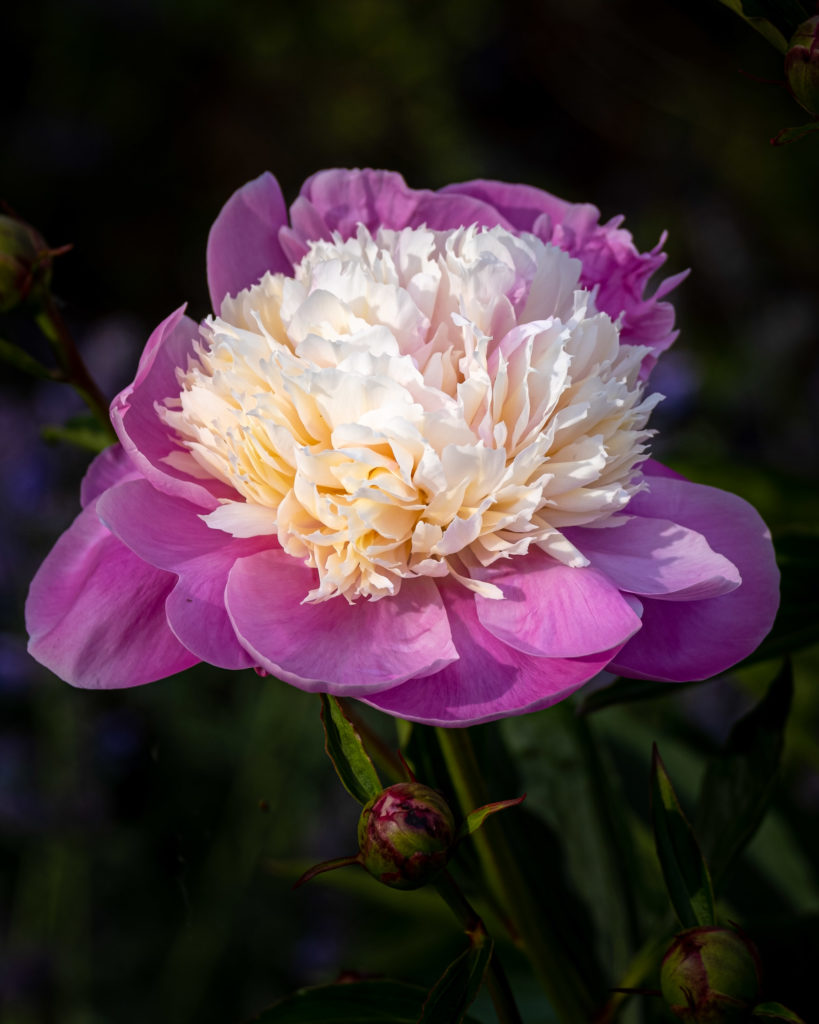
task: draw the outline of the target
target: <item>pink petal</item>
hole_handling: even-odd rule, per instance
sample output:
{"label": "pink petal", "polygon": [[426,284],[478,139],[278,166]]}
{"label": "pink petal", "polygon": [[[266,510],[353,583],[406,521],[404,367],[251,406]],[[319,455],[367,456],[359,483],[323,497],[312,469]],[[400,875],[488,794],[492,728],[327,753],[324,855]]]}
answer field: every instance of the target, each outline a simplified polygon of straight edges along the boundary
{"label": "pink petal", "polygon": [[[528,185],[512,184],[490,180],[475,180],[446,186],[439,191],[443,194],[467,195],[478,199],[495,208],[502,217],[506,219],[513,228],[519,231],[532,231],[535,221],[544,214],[553,219],[559,220],[563,218],[572,204],[558,198],[540,189]],[[587,207],[595,224],[599,218],[599,211],[593,207]]]}
{"label": "pink petal", "polygon": [[478,578],[498,585],[505,595],[501,601],[477,596],[476,607],[481,625],[498,639],[522,652],[539,657],[570,658],[607,651],[622,644],[640,628],[640,618],[612,582],[594,568],[570,568],[533,549],[529,554],[473,573]]}
{"label": "pink petal", "polygon": [[155,406],[171,396],[178,395],[180,390],[176,375],[177,368],[187,366],[188,357],[193,353],[193,340],[198,337],[198,326],[183,315],[185,307],[181,307],[158,326],[151,335],[141,358],[135,380],[114,399],[111,408],[111,420],[126,454],[134,465],[156,488],[201,504],[209,511],[217,506],[219,496],[235,496],[230,488],[214,480],[197,480],[166,463],[167,456],[183,450],[158,415]]}
{"label": "pink petal", "polygon": [[351,605],[341,596],[316,604],[301,603],[316,583],[316,573],[280,550],[269,550],[238,561],[229,575],[226,596],[228,611],[239,639],[261,667],[282,679],[308,691],[327,691],[335,694],[356,696],[394,686],[415,675],[434,673],[457,657],[449,632],[446,615],[434,583],[426,578],[406,582],[397,596],[375,601],[360,600]]}
{"label": "pink petal", "polygon": [[734,590],[741,582],[737,569],[728,559],[712,550],[702,535],[670,521],[636,516],[619,526],[607,528],[577,528],[564,530],[565,535],[590,561],[592,566],[604,573],[620,590],[677,601],[710,598]]}
{"label": "pink petal", "polygon": [[228,294],[233,295],[258,282],[266,272],[292,274],[292,267],[278,241],[279,228],[287,224],[287,210],[278,182],[268,171],[233,193],[218,215],[210,231],[207,244],[207,274],[213,310],[218,314],[224,297]]}
{"label": "pink petal", "polygon": [[91,503],[107,489],[127,479],[135,479],[140,476],[124,449],[118,444],[114,444],[96,456],[90,465],[81,483],[81,504],[83,508]]}
{"label": "pink petal", "polygon": [[119,688],[142,684],[171,675],[195,664],[198,659],[181,645],[168,627],[164,609],[165,601],[174,583],[173,576],[149,566],[115,539],[99,520],[93,504],[85,509],[58,541],[33,579],[26,604],[26,624],[30,636],[29,651],[33,657],[71,685],[88,688]]}
{"label": "pink petal", "polygon": [[292,247],[294,238],[306,241],[329,237],[336,230],[345,238],[354,234],[360,222],[373,232],[380,226],[395,229],[425,225],[434,230],[477,224],[484,226],[509,226],[504,217],[493,207],[474,197],[411,189],[399,173],[366,169],[362,170],[329,170],[320,172],[305,181],[300,196],[291,208],[292,233],[287,233],[287,244]]}
{"label": "pink petal", "polygon": [[254,665],[255,661],[239,643],[225,607],[225,591],[228,575],[236,560],[270,547],[272,538],[237,539],[221,531],[209,528],[200,517],[201,508],[156,490],[144,479],[121,484],[104,494],[98,504],[99,515],[113,533],[142,559],[154,566],[178,575],[179,579],[168,598],[165,610],[170,627],[185,647],[201,659],[219,667],[237,669]]}
{"label": "pink petal", "polygon": [[758,514],[747,502],[732,494],[679,479],[651,475],[651,490],[634,496],[628,510],[646,516],[669,519],[704,535],[713,550],[725,556],[737,567],[743,582],[729,594],[698,601],[682,601],[645,599],[642,630],[621,650],[611,669],[632,677],[676,681],[703,679],[722,672],[751,653],[769,631],[777,612],[779,575],[768,529]]}
{"label": "pink petal", "polygon": [[614,652],[609,651],[572,659],[532,657],[508,646],[486,631],[478,620],[473,595],[463,588],[442,586],[441,591],[459,659],[436,674],[413,679],[387,691],[367,695],[363,701],[392,715],[432,725],[447,726],[465,726],[542,709],[564,699],[604,668]]}

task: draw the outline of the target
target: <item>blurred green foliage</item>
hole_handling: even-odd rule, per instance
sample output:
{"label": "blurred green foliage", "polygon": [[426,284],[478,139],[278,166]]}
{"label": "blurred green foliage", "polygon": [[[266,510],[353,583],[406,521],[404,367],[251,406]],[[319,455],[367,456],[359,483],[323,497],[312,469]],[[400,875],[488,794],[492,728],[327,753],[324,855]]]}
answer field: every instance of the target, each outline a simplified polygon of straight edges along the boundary
{"label": "blurred green foliage", "polygon": [[[4,116],[0,196],[56,246],[76,245],[55,267],[55,286],[92,369],[111,393],[132,376],[140,345],[156,321],[187,299],[194,317],[207,313],[203,252],[209,223],[231,191],[266,168],[274,172],[291,199],[306,176],[325,166],[366,165],[396,168],[417,188],[480,176],[527,182],[600,207],[605,218],[622,212],[642,249],[668,228],[669,272],[694,268],[674,297],[682,337],[657,368],[656,387],[668,396],[656,416],[658,456],[694,479],[736,491],[758,505],[776,533],[787,529],[786,557],[800,562],[793,531],[817,522],[819,447],[819,136],[776,149],[767,141],[795,115],[783,82],[781,56],[717,0],[522,0],[510,6],[486,0],[352,0],[283,2],[36,0],[5,15]],[[429,893],[391,893],[352,871],[292,893],[290,885],[310,863],[353,849],[357,807],[343,795],[323,751],[317,699],[271,680],[201,668],[136,691],[74,692],[21,655],[22,607],[29,577],[75,511],[84,454],[41,447],[35,427],[78,412],[57,388],[6,367],[3,379],[3,512],[0,701],[0,1009],[9,1024],[123,1024],[243,1021],[299,985],[331,981],[343,970],[392,974],[429,987],[464,946],[457,927]],[[819,647],[798,652],[781,781],[762,827],[723,883],[720,901],[758,940],[774,997],[808,1018],[819,918],[819,696]],[[623,863],[594,857],[593,800],[578,769],[589,752],[566,707],[504,723],[501,731],[520,762],[530,796],[528,826],[567,844],[565,905],[577,911],[575,943],[594,930],[588,974],[616,981],[649,923],[616,886]],[[648,823],[650,743],[657,739],[683,805],[691,809],[708,759],[771,680],[776,663],[749,665],[720,680],[590,715],[601,773],[626,805],[646,905],[664,913]],[[502,946],[526,1021],[548,1021],[549,1014],[515,950]],[[373,726],[395,747],[394,724],[373,715]],[[795,594],[808,594],[812,578],[804,572]],[[499,780],[495,800],[516,795]],[[492,1019],[480,1000],[475,1016]]]}

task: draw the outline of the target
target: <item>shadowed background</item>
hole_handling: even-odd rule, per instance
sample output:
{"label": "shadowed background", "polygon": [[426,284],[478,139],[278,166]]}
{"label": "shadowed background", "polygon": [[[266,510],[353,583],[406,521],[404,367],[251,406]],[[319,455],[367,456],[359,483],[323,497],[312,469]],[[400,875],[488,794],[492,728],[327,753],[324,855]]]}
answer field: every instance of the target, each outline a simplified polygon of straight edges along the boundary
{"label": "shadowed background", "polygon": [[[230,192],[266,168],[276,174],[289,201],[309,174],[328,165],[399,169],[414,188],[480,177],[526,182],[601,208],[604,220],[623,212],[640,249],[648,249],[667,228],[668,274],[692,267],[691,277],[672,295],[682,336],[656,369],[653,384],[668,397],[655,416],[658,455],[689,476],[738,492],[756,503],[776,531],[816,521],[819,454],[819,136],[779,149],[767,142],[781,128],[807,120],[783,88],[780,56],[716,0],[523,1],[503,6],[490,0],[351,0],[262,3],[43,0],[17,8],[4,25],[1,197],[54,245],[75,244],[55,265],[54,286],[93,373],[109,397],[132,378],[139,353],[152,327],[185,300],[195,319],[208,313],[204,257],[208,227]],[[22,613],[27,584],[51,544],[75,516],[87,452],[43,444],[39,429],[81,411],[75,396],[2,367],[0,540],[0,1007],[12,1022],[238,1022],[299,984],[333,979],[344,968],[396,973],[429,984],[461,945],[457,931],[426,897],[385,896],[360,882],[357,922],[343,893],[321,883],[293,895],[291,873],[270,863],[294,856],[307,862],[348,852],[354,840],[355,805],[342,793],[323,755],[316,699],[273,681],[200,669],[138,690],[103,693],[74,692],[26,657]],[[773,934],[770,957],[797,1010],[800,972],[816,943],[819,779],[815,648],[797,661],[797,699],[777,820],[746,873],[756,912]],[[601,729],[623,767],[635,806],[647,791],[649,733],[667,743],[683,795],[694,793],[704,757],[771,674],[761,670],[613,715]],[[777,908],[805,916],[812,943],[776,939]],[[9,317],[2,330],[37,345],[29,324]],[[526,1020],[549,1019],[534,995]]]}

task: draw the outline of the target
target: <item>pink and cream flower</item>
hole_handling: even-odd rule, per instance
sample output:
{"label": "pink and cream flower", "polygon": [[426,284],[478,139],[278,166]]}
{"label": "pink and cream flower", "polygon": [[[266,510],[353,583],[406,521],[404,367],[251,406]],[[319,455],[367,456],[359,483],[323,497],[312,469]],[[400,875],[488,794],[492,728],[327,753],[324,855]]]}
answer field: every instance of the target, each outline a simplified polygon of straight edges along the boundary
{"label": "pink and cream flower", "polygon": [[751,651],[770,627],[778,600],[778,579],[768,532],[754,510],[735,496],[683,480],[648,459],[649,415],[659,396],[644,393],[651,366],[673,339],[673,309],[662,299],[681,274],[645,298],[646,280],[664,260],[659,249],[640,255],[617,220],[601,227],[594,207],[570,205],[536,189],[479,181],[434,192],[410,190],[398,175],[371,171],[326,171],[307,181],[288,216],[277,183],[267,174],[229,199],[210,233],[207,270],[216,314],[198,326],[177,310],[150,337],[134,381],[111,405],[120,444],[97,458],[83,484],[84,510],[51,552],[32,584],[27,609],[32,654],[71,684],[89,687],[131,686],[166,676],[201,660],[230,669],[256,667],[304,689],[356,697],[395,715],[434,724],[463,725],[545,707],[563,698],[604,668],[643,678],[687,681],[721,672]]}

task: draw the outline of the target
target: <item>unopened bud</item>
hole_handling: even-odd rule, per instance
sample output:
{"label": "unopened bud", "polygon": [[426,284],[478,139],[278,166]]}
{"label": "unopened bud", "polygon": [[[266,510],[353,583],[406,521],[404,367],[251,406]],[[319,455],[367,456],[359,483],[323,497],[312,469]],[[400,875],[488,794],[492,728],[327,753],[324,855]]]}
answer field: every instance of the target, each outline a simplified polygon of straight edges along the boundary
{"label": "unopened bud", "polygon": [[454,815],[439,792],[415,782],[391,785],[364,806],[358,823],[359,860],[374,877],[385,884],[398,889],[416,889],[431,881],[446,865],[455,834]]}
{"label": "unopened bud", "polygon": [[819,14],[809,19],[799,26],[790,41],[785,60],[785,72],[789,90],[800,105],[814,116],[819,116]]}
{"label": "unopened bud", "polygon": [[43,238],[31,225],[15,217],[0,215],[0,312],[8,312],[28,299],[38,297],[50,284],[52,260],[52,252]]}
{"label": "unopened bud", "polygon": [[687,930],[678,935],[665,955],[661,970],[661,988],[663,997],[674,1015],[688,1024],[726,1024],[745,1020],[758,999],[760,980],[759,958],[755,946],[737,930],[712,926],[704,926]]}

